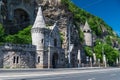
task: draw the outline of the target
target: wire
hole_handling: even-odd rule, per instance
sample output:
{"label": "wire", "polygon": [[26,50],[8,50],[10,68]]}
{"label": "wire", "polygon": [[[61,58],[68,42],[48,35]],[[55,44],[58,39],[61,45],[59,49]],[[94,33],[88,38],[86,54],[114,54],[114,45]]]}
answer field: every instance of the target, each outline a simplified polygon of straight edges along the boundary
{"label": "wire", "polygon": [[89,4],[82,8],[86,8],[91,6],[96,5],[104,1],[102,0],[95,0],[97,1],[93,1],[93,2]]}

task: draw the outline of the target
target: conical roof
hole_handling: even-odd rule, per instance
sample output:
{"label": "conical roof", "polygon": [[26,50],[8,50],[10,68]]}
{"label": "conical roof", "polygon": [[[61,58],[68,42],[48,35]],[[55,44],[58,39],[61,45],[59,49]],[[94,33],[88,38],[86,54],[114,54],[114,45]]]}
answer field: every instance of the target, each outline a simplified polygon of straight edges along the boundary
{"label": "conical roof", "polygon": [[84,25],[83,30],[91,30],[89,25],[87,21],[86,20],[85,27]]}
{"label": "conical roof", "polygon": [[45,28],[46,27],[44,19],[42,12],[41,6],[40,8],[39,6],[36,18],[34,24],[32,28]]}

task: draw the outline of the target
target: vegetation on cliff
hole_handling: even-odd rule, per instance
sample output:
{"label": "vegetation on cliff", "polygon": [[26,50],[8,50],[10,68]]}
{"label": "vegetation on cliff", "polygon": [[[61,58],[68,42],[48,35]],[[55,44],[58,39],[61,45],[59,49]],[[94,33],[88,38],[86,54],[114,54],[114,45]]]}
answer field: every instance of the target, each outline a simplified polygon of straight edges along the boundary
{"label": "vegetation on cliff", "polygon": [[98,36],[101,36],[102,34],[102,27],[105,27],[109,34],[109,35],[113,35],[113,33],[112,28],[107,25],[104,21],[96,16],[94,16],[91,14],[82,9],[79,8],[70,1],[72,0],[62,0],[62,4],[64,4],[69,11],[73,13],[74,24],[78,25],[76,26],[80,25],[84,25],[86,20],[87,20],[90,25],[91,28],[93,32],[94,33]]}
{"label": "vegetation on cliff", "polygon": [[108,61],[108,64],[113,65],[113,63],[115,63],[117,58],[119,57],[119,53],[120,53],[118,49],[117,50],[118,46],[114,45],[114,43],[119,42],[120,42],[120,41],[119,37],[115,34],[113,32],[112,28],[109,26],[101,19],[96,16],[94,16],[91,14],[87,12],[82,9],[81,9],[76,6],[69,0],[62,0],[62,4],[64,4],[69,11],[72,12],[73,16],[73,19],[74,23],[78,29],[79,34],[80,38],[80,40],[82,40],[83,42],[84,36],[79,26],[84,25],[86,20],[87,20],[92,30],[93,36],[94,34],[97,38],[98,39],[94,42],[94,46],[93,47],[85,46],[84,49],[87,56],[92,57],[93,55],[93,53],[95,53],[98,60],[99,58],[102,62],[103,59],[102,59],[103,54],[105,54]]}
{"label": "vegetation on cliff", "polygon": [[30,44],[31,42],[31,36],[30,29],[31,31],[31,26],[26,27],[26,28],[21,31],[20,30],[17,34],[11,35],[7,35],[5,34],[3,26],[0,24],[0,43],[8,43],[21,44]]}

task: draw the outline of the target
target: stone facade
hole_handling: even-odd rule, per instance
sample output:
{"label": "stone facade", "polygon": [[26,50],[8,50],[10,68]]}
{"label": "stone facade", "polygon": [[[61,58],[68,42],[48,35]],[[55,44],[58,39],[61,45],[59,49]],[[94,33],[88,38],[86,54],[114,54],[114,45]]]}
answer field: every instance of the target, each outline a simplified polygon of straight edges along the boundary
{"label": "stone facade", "polygon": [[61,47],[61,44],[59,31],[57,27],[57,23],[56,23],[52,26],[48,26],[48,29],[47,27],[44,20],[41,7],[39,7],[35,22],[33,26],[31,31],[32,35],[32,44],[36,46],[37,53],[36,58],[37,62],[36,67],[40,68],[49,67],[47,66],[54,67],[63,67],[64,65],[64,61],[63,63],[64,57],[64,51]]}
{"label": "stone facade", "polygon": [[0,67],[3,68],[35,68],[35,59],[36,51],[36,47],[32,45],[26,45],[12,44],[6,44],[2,46],[1,45],[0,52],[0,64],[1,62]]}
{"label": "stone facade", "polygon": [[[35,21],[31,30],[32,38],[32,45],[36,46],[35,55],[35,63],[34,67],[38,68],[42,68],[51,67],[51,68],[64,67],[68,66],[68,52],[69,48],[68,43],[68,39],[70,38],[70,44],[74,44],[73,48],[70,53],[71,59],[71,67],[77,67],[78,61],[78,50],[82,49],[79,47],[81,47],[77,28],[72,24],[73,20],[72,16],[73,16],[71,12],[63,6],[61,6],[61,0],[37,0],[34,2],[35,0],[15,0],[17,1],[10,0],[6,0],[7,2],[6,4],[10,6],[11,2],[12,3],[12,7],[10,8],[9,9],[9,18],[5,18],[8,19],[11,21],[11,19],[15,19],[15,22],[13,20],[14,24],[16,22],[17,22],[21,25],[21,22],[20,24],[19,22],[19,18],[18,21],[16,19],[21,15],[25,16],[30,20],[25,20],[28,21],[31,23],[35,20]],[[35,3],[33,4],[40,3],[41,7],[38,8],[38,7],[32,5],[31,2]],[[11,30],[9,31],[14,31],[15,28],[13,22],[11,28],[8,26]],[[61,44],[61,41],[60,34],[62,34],[63,40]],[[20,54],[22,54],[22,52],[16,52],[17,55]],[[3,60],[3,58],[0,62],[1,63],[3,63],[3,65],[1,66],[4,66]],[[14,15],[10,15],[14,12],[16,13]],[[69,32],[70,29],[70,35],[71,36],[68,36]],[[9,7],[7,6],[1,5],[4,7]],[[18,26],[17,29],[20,28],[20,29],[22,28]],[[1,54],[5,54],[2,52],[0,52]],[[11,51],[9,54],[13,54]],[[18,16],[14,17],[15,15],[19,15]],[[71,26],[69,30],[70,23],[71,25]],[[13,6],[15,8],[12,8]],[[38,12],[38,13],[35,12],[39,11]],[[33,18],[35,18],[36,15],[36,19]],[[5,56],[3,55],[2,55],[3,57]],[[19,56],[15,57],[17,58]],[[5,4],[4,0],[3,1]],[[25,2],[28,1],[27,3]],[[17,3],[20,2],[19,4]],[[28,55],[27,51],[26,52]],[[42,10],[41,8],[42,6]],[[24,27],[23,25],[22,27]],[[0,51],[2,51],[1,49]],[[8,64],[7,62],[6,64]],[[16,66],[18,66],[17,64]],[[12,66],[11,68],[13,68]],[[19,5],[16,5],[17,4]],[[57,21],[59,22],[56,22]]]}
{"label": "stone facade", "polygon": [[42,13],[42,11],[41,7],[38,8],[38,12],[36,18],[36,19],[33,26],[31,30],[32,38],[32,45],[29,44],[29,45],[10,44],[6,44],[0,47],[0,68],[48,68],[46,67],[54,68],[58,68],[65,67],[64,61],[65,63],[65,58],[64,49],[62,49],[61,41],[60,36],[59,30],[58,29],[57,22],[52,26],[46,26]]}

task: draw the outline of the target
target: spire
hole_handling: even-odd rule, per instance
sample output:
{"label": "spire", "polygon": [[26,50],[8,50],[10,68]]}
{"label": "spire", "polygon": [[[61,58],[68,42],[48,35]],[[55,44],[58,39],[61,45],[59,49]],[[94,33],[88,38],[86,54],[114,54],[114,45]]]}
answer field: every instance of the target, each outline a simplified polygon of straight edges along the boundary
{"label": "spire", "polygon": [[32,28],[45,28],[46,27],[44,19],[42,12],[41,6],[40,8],[39,6],[36,18],[34,24]]}
{"label": "spire", "polygon": [[84,25],[83,30],[91,30],[89,25],[87,21],[86,20],[85,27]]}

